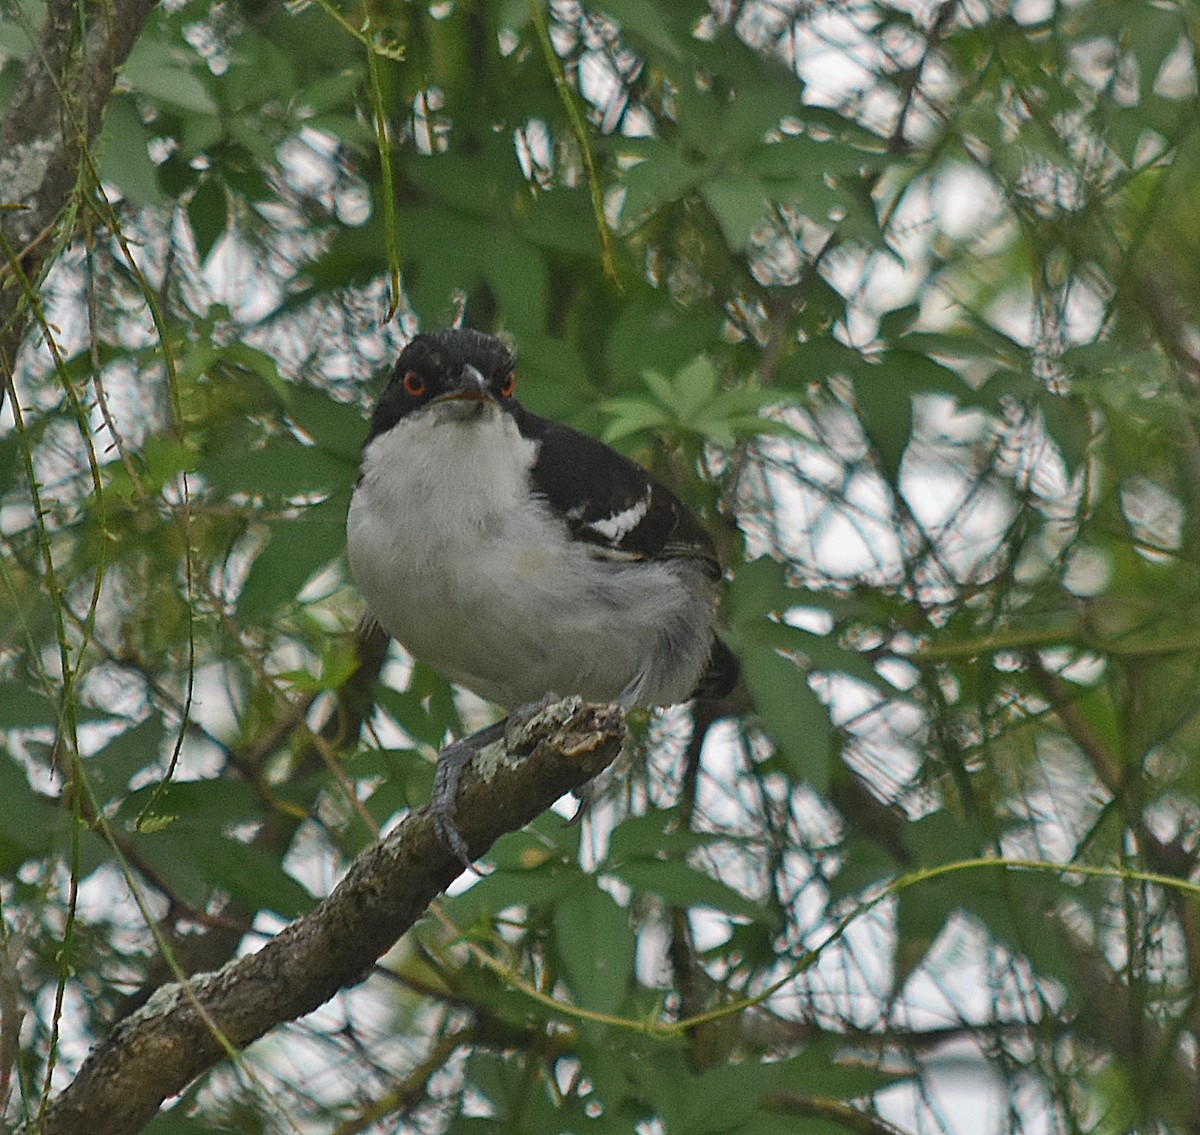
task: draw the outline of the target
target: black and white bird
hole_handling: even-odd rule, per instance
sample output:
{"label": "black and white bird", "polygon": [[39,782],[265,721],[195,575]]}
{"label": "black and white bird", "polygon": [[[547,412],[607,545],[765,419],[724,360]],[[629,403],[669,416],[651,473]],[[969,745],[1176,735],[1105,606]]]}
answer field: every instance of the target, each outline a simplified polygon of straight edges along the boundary
{"label": "black and white bird", "polygon": [[[418,335],[403,349],[373,415],[347,522],[349,566],[375,620],[411,653],[447,678],[516,714],[553,696],[581,695],[587,701],[651,707],[726,694],[737,679],[736,661],[715,633],[715,585],[722,575],[712,540],[688,507],[645,470],[594,438],[526,410],[515,398],[515,357],[502,340],[474,330],[456,329]],[[453,815],[461,771],[480,747],[504,734],[502,721],[445,748],[439,760],[431,809],[443,839],[464,863],[469,861]]]}

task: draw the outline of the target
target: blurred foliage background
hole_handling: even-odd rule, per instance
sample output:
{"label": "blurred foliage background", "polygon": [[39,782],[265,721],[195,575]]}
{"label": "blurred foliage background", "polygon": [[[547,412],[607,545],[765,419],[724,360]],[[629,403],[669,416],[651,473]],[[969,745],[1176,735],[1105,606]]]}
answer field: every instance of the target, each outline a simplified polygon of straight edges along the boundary
{"label": "blurred foliage background", "polygon": [[[490,875],[452,896],[358,987],[196,1082],[149,1131],[806,1133],[1199,1132],[1200,572],[1199,6],[1189,0],[860,0],[363,1],[173,0],[152,11],[119,78],[38,277],[24,282],[10,243],[0,273],[24,347],[8,367],[0,435],[0,1100],[8,1123],[34,1116],[97,1040],[170,976],[166,951],[189,973],[214,968],[312,906],[381,827],[427,799],[436,749],[490,712],[394,650],[386,658],[353,635],[362,606],[345,573],[343,524],[368,410],[390,358],[412,332],[464,319],[513,339],[525,404],[602,436],[664,476],[711,524],[729,569],[724,614],[756,705],[739,716],[675,709],[638,724],[636,749],[587,824],[568,828],[553,814],[496,845]],[[35,0],[0,2],[0,106],[12,106],[47,12]],[[61,25],[73,43],[107,8],[84,0]]]}

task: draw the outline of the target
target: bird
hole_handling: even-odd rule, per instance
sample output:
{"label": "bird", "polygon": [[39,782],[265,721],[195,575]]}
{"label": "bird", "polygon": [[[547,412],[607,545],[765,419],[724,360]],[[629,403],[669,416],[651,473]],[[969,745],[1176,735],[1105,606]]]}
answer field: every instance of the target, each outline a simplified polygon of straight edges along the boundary
{"label": "bird", "polygon": [[717,633],[716,590],[723,573],[711,537],[693,511],[647,470],[592,436],[527,410],[516,397],[516,354],[501,338],[469,327],[418,333],[401,351],[372,414],[347,518],[347,559],[370,616],[408,651],[444,677],[509,711],[505,719],[445,746],[438,759],[430,809],[441,840],[467,868],[472,865],[454,815],[460,777],[474,753],[547,703],[571,695],[624,708],[665,706],[729,693],[739,676],[736,658]]}

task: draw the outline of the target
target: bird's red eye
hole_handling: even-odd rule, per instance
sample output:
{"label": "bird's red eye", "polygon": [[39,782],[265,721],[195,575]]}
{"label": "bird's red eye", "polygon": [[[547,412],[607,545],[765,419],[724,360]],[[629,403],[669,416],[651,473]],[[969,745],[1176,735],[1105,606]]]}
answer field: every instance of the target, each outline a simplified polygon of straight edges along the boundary
{"label": "bird's red eye", "polygon": [[515,372],[509,372],[500,387],[500,394],[505,398],[509,397],[514,393],[516,382],[516,377]]}
{"label": "bird's red eye", "polygon": [[403,380],[403,385],[406,392],[413,397],[419,397],[426,391],[426,383],[420,374],[415,371],[411,370],[405,373]]}

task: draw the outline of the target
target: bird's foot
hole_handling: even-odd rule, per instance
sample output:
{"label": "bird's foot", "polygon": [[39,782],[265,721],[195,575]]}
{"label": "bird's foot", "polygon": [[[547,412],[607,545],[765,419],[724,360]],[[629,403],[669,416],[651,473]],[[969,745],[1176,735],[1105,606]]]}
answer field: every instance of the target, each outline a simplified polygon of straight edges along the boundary
{"label": "bird's foot", "polygon": [[443,843],[467,870],[477,870],[472,863],[467,843],[457,823],[457,794],[463,772],[474,756],[485,747],[504,736],[509,719],[505,719],[449,744],[440,753],[436,764],[433,790],[428,810],[433,820],[436,832]]}
{"label": "bird's foot", "polygon": [[[519,732],[542,712],[563,700],[556,693],[549,693],[541,698],[516,708],[508,717],[447,745],[439,755],[435,771],[433,793],[427,809],[433,820],[438,837],[466,869],[481,873],[472,862],[467,843],[457,823],[457,795],[463,773],[475,755],[488,746],[502,739],[510,743],[520,740]],[[589,784],[576,793],[581,802],[579,810],[571,822],[576,822],[586,814],[593,800],[593,795]],[[564,703],[564,709],[573,708]],[[572,699],[576,705],[580,699]]]}

